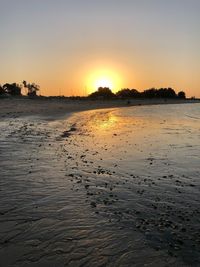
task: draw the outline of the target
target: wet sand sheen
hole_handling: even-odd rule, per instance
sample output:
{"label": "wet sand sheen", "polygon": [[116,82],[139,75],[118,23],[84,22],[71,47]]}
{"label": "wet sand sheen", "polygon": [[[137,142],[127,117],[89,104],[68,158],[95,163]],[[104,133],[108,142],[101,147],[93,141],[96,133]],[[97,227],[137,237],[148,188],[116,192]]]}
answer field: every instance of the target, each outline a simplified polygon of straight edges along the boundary
{"label": "wet sand sheen", "polygon": [[75,114],[67,120],[46,121],[32,118],[5,119],[1,123],[0,163],[1,167],[0,194],[1,198],[0,209],[0,264],[6,266],[145,266],[198,266],[200,253],[199,248],[200,239],[199,232],[199,145],[200,129],[196,120],[185,116],[200,110],[192,105],[133,107],[122,109],[91,111]]}

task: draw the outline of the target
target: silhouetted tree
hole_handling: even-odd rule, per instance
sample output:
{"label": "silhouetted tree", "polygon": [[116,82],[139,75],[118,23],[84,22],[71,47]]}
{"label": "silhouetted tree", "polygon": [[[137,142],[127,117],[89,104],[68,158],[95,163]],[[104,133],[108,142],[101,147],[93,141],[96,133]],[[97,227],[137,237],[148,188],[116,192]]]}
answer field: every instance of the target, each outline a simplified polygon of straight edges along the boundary
{"label": "silhouetted tree", "polygon": [[116,97],[114,93],[111,93],[113,92],[109,89],[111,88],[105,87],[99,87],[97,91],[90,94],[89,97],[90,98],[101,98],[105,99],[114,98]]}
{"label": "silhouetted tree", "polygon": [[178,98],[185,99],[186,97],[185,92],[181,91],[178,93]]}
{"label": "silhouetted tree", "polygon": [[0,95],[2,95],[6,93],[2,86],[0,84]]}
{"label": "silhouetted tree", "polygon": [[17,83],[13,83],[11,84],[7,83],[3,85],[3,90],[7,93],[14,96],[18,96],[21,95],[21,89],[20,85],[16,84]]}
{"label": "silhouetted tree", "polygon": [[34,83],[28,83],[25,81],[23,81],[23,83],[24,87],[28,89],[27,95],[33,97],[37,96],[37,91],[39,91],[39,87],[40,89],[39,85],[38,85]]}
{"label": "silhouetted tree", "polygon": [[122,98],[127,98],[131,97],[131,90],[127,88],[123,89],[122,89],[116,93],[116,96]]}
{"label": "silhouetted tree", "polygon": [[175,90],[171,88],[167,88],[167,94],[168,98],[176,98],[177,96]]}
{"label": "silhouetted tree", "polygon": [[141,97],[141,93],[139,92],[135,89],[131,89],[131,93],[132,97],[136,98],[140,98]]}
{"label": "silhouetted tree", "polygon": [[142,94],[143,97],[146,98],[155,98],[157,95],[157,90],[155,88],[151,88],[151,89],[144,90],[144,92]]}
{"label": "silhouetted tree", "polygon": [[176,95],[175,91],[171,88],[160,88],[159,90],[158,88],[157,95],[158,97],[165,98],[176,98],[177,95]]}
{"label": "silhouetted tree", "polygon": [[122,89],[116,93],[116,96],[120,98],[137,98],[141,95],[140,94],[136,89],[132,89],[127,88],[123,89]]}

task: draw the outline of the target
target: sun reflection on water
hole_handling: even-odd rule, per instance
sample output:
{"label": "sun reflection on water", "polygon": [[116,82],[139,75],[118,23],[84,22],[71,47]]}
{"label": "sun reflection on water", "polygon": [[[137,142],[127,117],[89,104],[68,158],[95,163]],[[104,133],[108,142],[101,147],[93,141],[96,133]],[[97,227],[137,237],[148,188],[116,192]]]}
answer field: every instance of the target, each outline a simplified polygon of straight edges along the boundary
{"label": "sun reflection on water", "polygon": [[97,125],[99,129],[107,129],[114,128],[119,122],[119,118],[112,113],[109,113],[105,114],[105,115],[101,117],[96,120],[96,127]]}

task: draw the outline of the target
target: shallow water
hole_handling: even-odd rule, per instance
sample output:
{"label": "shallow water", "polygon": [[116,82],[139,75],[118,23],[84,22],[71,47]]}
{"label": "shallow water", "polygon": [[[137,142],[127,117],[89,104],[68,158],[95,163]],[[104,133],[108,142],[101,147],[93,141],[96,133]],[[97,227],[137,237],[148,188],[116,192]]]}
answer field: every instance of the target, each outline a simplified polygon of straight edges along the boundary
{"label": "shallow water", "polygon": [[83,112],[75,114],[65,120],[44,120],[36,118],[6,119],[0,122],[0,165],[1,169],[0,192],[0,266],[192,266],[200,266],[200,213],[199,209],[200,189],[200,104],[184,104],[178,105],[145,106]]}

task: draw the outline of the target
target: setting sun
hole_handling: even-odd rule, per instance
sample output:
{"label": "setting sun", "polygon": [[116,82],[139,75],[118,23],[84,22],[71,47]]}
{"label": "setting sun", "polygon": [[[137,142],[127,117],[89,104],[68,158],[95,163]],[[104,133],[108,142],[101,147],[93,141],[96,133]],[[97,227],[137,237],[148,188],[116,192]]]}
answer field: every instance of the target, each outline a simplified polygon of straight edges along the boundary
{"label": "setting sun", "polygon": [[108,79],[102,78],[103,79],[98,79],[95,84],[96,89],[98,89],[100,87],[107,87],[111,89],[113,89],[113,85],[112,81]]}
{"label": "setting sun", "polygon": [[106,87],[110,88],[113,92],[116,92],[122,86],[121,83],[121,79],[119,73],[119,72],[109,69],[105,69],[101,70],[95,71],[86,76],[88,77],[86,82],[87,86],[87,92],[88,94],[95,91],[100,87]]}

